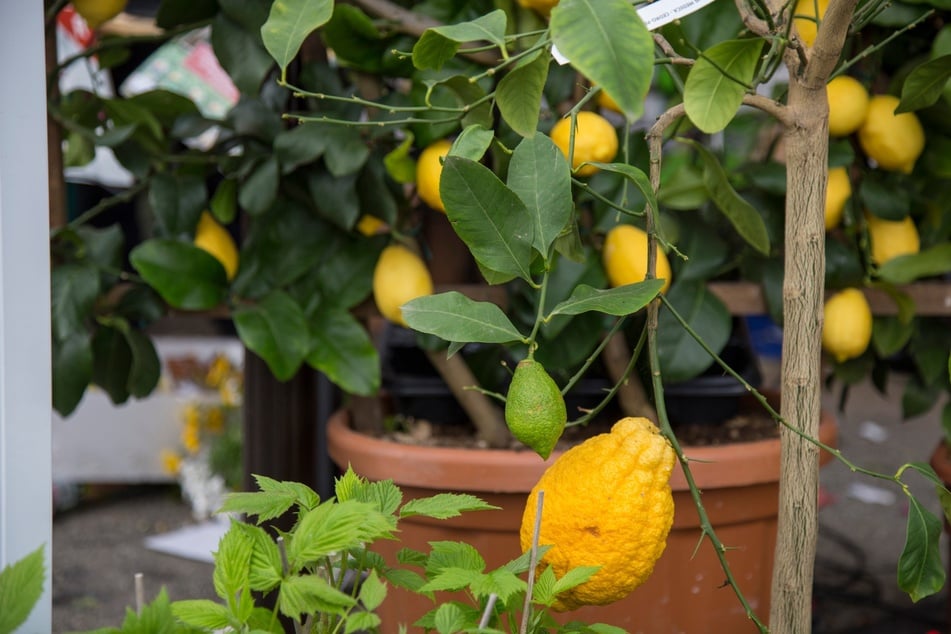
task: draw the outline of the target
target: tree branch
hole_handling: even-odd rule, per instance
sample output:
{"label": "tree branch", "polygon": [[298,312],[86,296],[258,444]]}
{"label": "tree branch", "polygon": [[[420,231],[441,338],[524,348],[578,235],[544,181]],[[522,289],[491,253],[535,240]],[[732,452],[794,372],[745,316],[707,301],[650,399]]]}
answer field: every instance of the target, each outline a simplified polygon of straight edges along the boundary
{"label": "tree branch", "polygon": [[746,0],[735,0],[735,5],[743,23],[751,32],[761,37],[769,37],[772,30],[766,20],[757,17],[751,9]]}
{"label": "tree branch", "polygon": [[825,84],[837,64],[847,36],[855,8],[859,0],[830,0],[828,7],[818,26],[816,39],[809,55],[802,82],[808,87],[818,83]]}

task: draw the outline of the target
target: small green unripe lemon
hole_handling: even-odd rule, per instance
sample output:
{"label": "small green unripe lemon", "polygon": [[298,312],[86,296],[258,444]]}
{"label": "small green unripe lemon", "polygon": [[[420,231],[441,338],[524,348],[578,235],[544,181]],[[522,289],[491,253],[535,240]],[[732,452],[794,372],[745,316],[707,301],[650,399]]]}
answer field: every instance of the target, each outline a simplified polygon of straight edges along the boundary
{"label": "small green unripe lemon", "polygon": [[547,459],[564,430],[567,419],[567,414],[565,402],[558,386],[540,363],[531,359],[525,359],[518,363],[506,398],[505,411],[505,420],[514,437],[538,453],[543,459]]}

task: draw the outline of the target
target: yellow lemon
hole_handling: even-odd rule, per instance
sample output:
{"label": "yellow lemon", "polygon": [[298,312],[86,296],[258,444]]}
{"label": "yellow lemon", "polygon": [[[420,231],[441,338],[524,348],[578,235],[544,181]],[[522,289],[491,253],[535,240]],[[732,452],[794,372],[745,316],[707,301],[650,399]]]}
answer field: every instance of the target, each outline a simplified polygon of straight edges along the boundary
{"label": "yellow lemon", "polygon": [[96,29],[104,23],[113,18],[123,11],[127,4],[127,0],[73,0],[72,4],[75,10],[87,23],[91,29]]}
{"label": "yellow lemon", "polygon": [[216,221],[210,213],[206,211],[201,214],[195,233],[194,245],[204,250],[216,258],[225,269],[228,280],[232,280],[237,272],[239,261],[238,250],[230,233]]}
{"label": "yellow lemon", "polygon": [[847,288],[833,295],[825,302],[823,314],[822,341],[823,348],[839,363],[859,356],[865,352],[871,340],[873,319],[870,307],[862,291],[856,288]]}
{"label": "yellow lemon", "polygon": [[445,213],[445,209],[439,191],[439,187],[442,168],[441,159],[447,155],[451,147],[451,142],[447,139],[441,139],[429,145],[421,152],[417,162],[416,171],[416,183],[418,195],[426,204],[432,208]]}
{"label": "yellow lemon", "polygon": [[597,104],[601,107],[619,113],[623,114],[622,110],[615,100],[603,89],[598,92],[595,98]]}
{"label": "yellow lemon", "polygon": [[[629,224],[620,224],[611,229],[606,236],[602,251],[602,261],[610,283],[613,288],[646,280],[647,268],[648,237],[646,232]],[[670,265],[665,253],[658,248],[656,252],[655,278],[666,280],[660,292],[665,293],[670,285],[672,277]]]}
{"label": "yellow lemon", "polygon": [[367,214],[363,214],[359,219],[356,225],[356,229],[364,236],[369,237],[385,232],[387,226],[385,222],[375,216]]}
{"label": "yellow lemon", "polygon": [[552,546],[542,560],[541,565],[551,565],[558,578],[577,566],[598,566],[599,570],[586,582],[559,596],[554,609],[569,610],[585,605],[603,605],[623,598],[647,579],[665,548],[674,513],[674,504],[669,481],[675,460],[674,450],[652,422],[644,418],[627,417],[615,423],[610,432],[595,436],[563,453],[544,473],[529,495],[520,528],[520,541],[523,552],[530,548],[535,523],[538,492],[545,491],[538,544]]}
{"label": "yellow lemon", "polygon": [[429,271],[422,259],[404,245],[392,244],[383,249],[374,270],[372,285],[374,299],[379,312],[390,321],[403,326],[407,326],[402,315],[401,306],[407,302],[418,297],[433,293],[433,282]]}
{"label": "yellow lemon", "polygon": [[881,265],[898,256],[918,253],[920,249],[920,237],[916,226],[912,218],[908,216],[899,221],[893,221],[882,219],[867,213],[866,218],[871,247],[871,259],[876,265]]}
{"label": "yellow lemon", "polygon": [[895,114],[895,109],[900,102],[900,98],[890,95],[875,95],[870,98],[868,110],[865,120],[858,130],[858,138],[864,153],[882,169],[910,174],[918,158],[924,149],[925,139],[923,127],[915,114],[910,112]]}
{"label": "yellow lemon", "polygon": [[[586,162],[611,162],[618,152],[618,138],[615,128],[607,119],[596,113],[587,111],[577,113],[577,127],[574,137],[574,149],[572,167],[579,176],[586,176],[594,173],[599,169],[591,165],[579,166]],[[550,138],[566,157],[568,156],[571,137],[571,118],[565,118],[558,121],[551,129]]]}
{"label": "yellow lemon", "polygon": [[847,169],[842,167],[829,168],[825,206],[825,230],[832,230],[840,224],[845,205],[852,193],[851,185]]}
{"label": "yellow lemon", "polygon": [[824,15],[828,6],[828,0],[798,0],[794,12],[794,24],[801,40],[806,47],[811,47],[816,39],[818,25],[817,20],[820,21]]}
{"label": "yellow lemon", "polygon": [[517,364],[506,398],[504,414],[507,425],[515,438],[537,452],[543,459],[547,459],[563,432],[567,421],[566,404],[558,386],[540,363],[532,359],[524,359]]}
{"label": "yellow lemon", "polygon": [[550,13],[552,8],[558,4],[558,0],[518,0],[518,4],[524,8],[533,10],[544,16],[548,16]]}
{"label": "yellow lemon", "polygon": [[870,97],[864,86],[853,77],[842,75],[831,80],[826,87],[829,106],[829,132],[831,136],[838,137],[847,136],[857,131],[864,122],[868,112]]}

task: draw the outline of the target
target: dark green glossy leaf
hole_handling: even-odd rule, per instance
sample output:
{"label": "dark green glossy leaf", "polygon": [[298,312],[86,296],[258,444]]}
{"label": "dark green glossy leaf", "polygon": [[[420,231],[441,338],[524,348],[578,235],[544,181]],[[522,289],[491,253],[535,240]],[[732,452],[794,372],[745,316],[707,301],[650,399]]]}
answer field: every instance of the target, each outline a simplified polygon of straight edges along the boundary
{"label": "dark green glossy leaf", "polygon": [[898,585],[915,602],[939,592],[943,586],[946,575],[940,553],[940,539],[942,532],[942,525],[940,519],[927,509],[914,496],[909,496],[909,505],[905,544],[898,562]]}
{"label": "dark green glossy leaf", "polygon": [[235,218],[237,211],[237,182],[233,179],[224,179],[218,185],[209,203],[211,213],[221,224],[230,224]]}
{"label": "dark green glossy leaf", "polygon": [[[381,161],[374,158],[367,163],[364,169],[359,172],[355,188],[361,211],[368,212],[372,215],[382,219],[392,226],[396,223],[400,204],[404,199],[401,192],[392,186],[386,177],[385,169]],[[396,196],[400,196],[399,202]]]}
{"label": "dark green glossy leaf", "polygon": [[152,288],[145,284],[137,284],[123,292],[115,309],[116,314],[125,318],[131,323],[143,327],[156,321],[167,313],[167,307],[160,297]]}
{"label": "dark green glossy leaf", "polygon": [[257,95],[264,79],[273,66],[273,60],[262,43],[259,30],[248,30],[236,21],[220,12],[212,22],[211,42],[218,60],[224,70],[229,74],[235,85],[242,94]]}
{"label": "dark green glossy leaf", "polygon": [[919,65],[907,76],[902,86],[901,101],[895,110],[896,114],[924,109],[935,104],[944,92],[951,76],[951,55],[945,55],[930,60]]}
{"label": "dark green glossy leaf", "polygon": [[552,316],[560,314],[575,315],[591,311],[595,311],[617,316],[631,315],[642,309],[657,295],[664,284],[664,280],[653,279],[609,289],[598,289],[582,284],[578,286],[567,300],[557,305],[551,312]]}
{"label": "dark green glossy leaf", "polygon": [[457,233],[468,246],[478,262],[493,271],[530,280],[534,226],[534,221],[524,204],[515,193],[504,185],[493,172],[484,166],[471,160],[450,155],[446,158],[440,180],[440,195],[445,205],[448,217]]}
{"label": "dark green glossy leaf", "polygon": [[827,233],[825,237],[826,264],[825,277],[825,285],[830,288],[844,288],[852,286],[860,286],[865,278],[865,273],[860,255],[854,246],[846,244]]}
{"label": "dark green glossy leaf", "polygon": [[505,47],[506,16],[504,10],[498,9],[468,22],[429,28],[423,34],[414,47],[412,53],[414,66],[419,69],[439,69],[454,56],[461,43],[486,41],[500,48]]}
{"label": "dark green glossy leaf", "polygon": [[570,60],[571,65],[610,95],[629,119],[636,119],[642,112],[653,73],[654,47],[653,38],[631,3],[621,0],[563,0],[552,9],[550,23],[552,38],[559,51]]}
{"label": "dark green glossy leaf", "polygon": [[929,411],[942,393],[940,387],[932,385],[925,385],[915,378],[908,381],[902,394],[902,419],[905,420],[914,418],[922,415]]}
{"label": "dark green glossy leaf", "polygon": [[951,347],[951,331],[945,322],[939,319],[932,319],[922,318],[917,321],[915,330],[909,348],[920,378],[925,384],[940,387],[948,387],[944,382],[945,358],[947,352]]}
{"label": "dark green glossy leaf", "polygon": [[597,166],[602,172],[613,172],[621,175],[627,180],[635,185],[646,201],[653,209],[658,209],[656,199],[648,176],[640,169],[632,165],[621,163],[595,163],[590,164]]}
{"label": "dark green glossy leaf", "polygon": [[280,164],[282,173],[287,174],[293,171],[300,166],[310,163],[322,156],[327,146],[329,139],[327,132],[327,126],[316,123],[306,122],[278,134],[274,142],[274,152]]}
{"label": "dark green glossy leaf", "polygon": [[732,256],[729,246],[705,225],[695,221],[693,216],[685,215],[680,223],[680,234],[677,240],[677,248],[687,257],[686,261],[679,258],[672,258],[672,264],[676,266],[674,276],[680,280],[707,280],[712,278],[720,272]]}
{"label": "dark green glossy leaf", "polygon": [[314,171],[309,174],[308,185],[310,194],[321,215],[343,229],[348,230],[354,226],[361,213],[359,196],[356,190],[357,174],[351,174],[340,177],[336,177],[326,171]]}
{"label": "dark green glossy leaf", "polygon": [[98,270],[94,266],[68,263],[52,268],[51,276],[52,329],[54,340],[70,338],[77,333],[86,333],[86,321],[89,317],[100,290],[100,278]]}
{"label": "dark green glossy leaf", "polygon": [[333,0],[274,0],[267,20],[261,28],[261,35],[264,46],[283,72],[297,55],[303,42],[311,33],[331,19],[334,7]]}
{"label": "dark green glossy leaf", "polygon": [[872,342],[879,357],[888,357],[898,352],[906,345],[914,331],[913,321],[904,322],[897,317],[891,316],[879,316],[874,318],[873,325]]}
{"label": "dark green glossy leaf", "polygon": [[402,314],[408,325],[415,330],[437,336],[447,341],[457,342],[504,343],[519,341],[525,339],[497,304],[473,300],[456,291],[442,293],[420,297],[412,300],[402,306]]}
{"label": "dark green glossy leaf", "polygon": [[324,127],[327,136],[324,160],[331,174],[338,177],[352,174],[358,171],[368,160],[370,152],[359,131],[351,127],[333,125]]}
{"label": "dark green glossy leaf", "polygon": [[[666,294],[666,298],[697,335],[718,355],[728,341],[732,328],[731,315],[720,299],[711,293],[702,281],[688,282],[675,281]],[[683,328],[665,305],[660,311],[657,342],[663,380],[667,383],[685,381],[698,375],[712,365],[713,360],[688,331]]]}
{"label": "dark green glossy leaf", "polygon": [[155,18],[156,25],[163,29],[171,29],[177,26],[212,18],[218,11],[218,0],[162,0],[158,7]]}
{"label": "dark green glossy leaf", "polygon": [[115,127],[122,127],[126,125],[131,125],[143,131],[147,138],[139,138],[144,141],[150,140],[153,144],[149,147],[159,148],[153,143],[160,142],[164,137],[161,124],[155,114],[146,107],[139,105],[128,99],[115,98],[113,99],[103,99],[102,104],[106,112],[112,119]]}
{"label": "dark green glossy leaf", "polygon": [[908,183],[905,176],[901,174],[879,170],[874,170],[862,180],[859,190],[858,195],[864,208],[877,217],[894,221],[902,220],[907,215],[911,204]]}
{"label": "dark green glossy leaf", "polygon": [[154,239],[143,242],[130,252],[131,263],[136,270],[171,306],[186,310],[207,310],[220,305],[227,296],[228,282],[224,268],[213,256],[189,243],[163,239]]}
{"label": "dark green glossy leaf", "polygon": [[200,115],[200,111],[196,104],[189,98],[180,94],[166,90],[156,89],[128,97],[128,101],[147,110],[152,113],[164,128],[171,129],[178,117]]}
{"label": "dark green glossy leaf", "polygon": [[207,193],[204,182],[197,176],[188,174],[178,174],[166,172],[158,174],[153,178],[148,191],[148,199],[161,235],[168,237],[190,233],[194,228],[207,202]]}
{"label": "dark green glossy leaf", "polygon": [[507,185],[521,199],[534,221],[534,248],[546,258],[555,239],[565,228],[571,218],[574,207],[572,198],[570,168],[563,154],[547,135],[536,133],[532,137],[524,139],[515,149],[509,163]]}
{"label": "dark green glossy leaf", "polygon": [[453,142],[449,153],[454,156],[460,156],[477,162],[481,160],[490,147],[495,137],[493,130],[480,125],[467,125]]}
{"label": "dark green glossy leaf", "polygon": [[393,53],[389,50],[393,45],[393,40],[385,35],[371,17],[359,8],[350,4],[335,3],[332,18],[320,31],[323,40],[345,66],[373,74],[399,75],[397,68],[386,68],[384,61]]}
{"label": "dark green glossy leaf", "polygon": [[275,377],[281,381],[286,381],[294,376],[310,349],[310,333],[303,309],[284,292],[275,291],[256,304],[239,308],[234,313],[234,322],[242,342],[252,351],[264,360]]}
{"label": "dark green glossy leaf", "polygon": [[702,171],[690,165],[685,164],[669,176],[663,179],[657,195],[658,201],[667,208],[681,210],[697,210],[710,198],[703,181]]}
{"label": "dark green glossy leaf", "polygon": [[130,395],[128,387],[128,378],[132,363],[132,353],[125,337],[119,329],[106,325],[98,327],[92,341],[93,360],[92,381],[106,392],[114,404],[121,404],[126,402]]}
{"label": "dark green glossy leaf", "polygon": [[905,284],[921,278],[940,275],[951,272],[951,243],[946,242],[934,246],[918,253],[899,256],[887,261],[878,268],[878,275],[881,279],[896,284]]}
{"label": "dark green glossy leaf", "polygon": [[709,134],[723,130],[736,114],[752,82],[763,45],[763,40],[758,38],[723,41],[706,50],[690,69],[684,88],[684,106],[687,116],[701,130]]}
{"label": "dark green glossy leaf", "polygon": [[312,348],[305,360],[308,364],[324,374],[335,384],[348,393],[368,396],[376,393],[380,385],[380,362],[376,349],[365,328],[346,310],[323,310],[316,313],[316,318],[311,324]]}
{"label": "dark green glossy leaf", "polygon": [[528,138],[536,134],[541,106],[542,95],[548,73],[550,59],[547,53],[539,52],[509,72],[500,80],[496,93],[496,100],[502,118],[521,136]]}
{"label": "dark green glossy leaf", "polygon": [[131,364],[128,379],[128,388],[131,395],[137,398],[142,398],[152,393],[157,386],[161,373],[161,364],[154,345],[151,339],[141,331],[129,328],[123,331],[131,352]]}
{"label": "dark green glossy leaf", "polygon": [[768,232],[762,217],[757,210],[739,195],[730,183],[727,173],[713,154],[702,145],[692,140],[686,140],[698,153],[704,164],[704,181],[711,198],[717,207],[728,219],[741,237],[763,255],[768,255],[770,251]]}
{"label": "dark green glossy leaf", "polygon": [[85,257],[91,262],[95,263],[102,269],[109,269],[118,270],[122,266],[124,255],[124,236],[121,228],[117,223],[101,228],[85,225],[76,228],[77,235],[82,239]]}
{"label": "dark green glossy leaf", "polygon": [[67,416],[72,413],[82,400],[85,391],[93,376],[93,352],[89,333],[84,331],[73,333],[63,339],[55,339],[52,343],[52,401],[54,409],[62,416]]}
{"label": "dark green glossy leaf", "polygon": [[279,181],[279,170],[277,161],[274,157],[270,157],[258,165],[245,182],[241,184],[238,194],[238,202],[241,208],[245,209],[250,215],[259,215],[268,211],[273,204],[277,196]]}

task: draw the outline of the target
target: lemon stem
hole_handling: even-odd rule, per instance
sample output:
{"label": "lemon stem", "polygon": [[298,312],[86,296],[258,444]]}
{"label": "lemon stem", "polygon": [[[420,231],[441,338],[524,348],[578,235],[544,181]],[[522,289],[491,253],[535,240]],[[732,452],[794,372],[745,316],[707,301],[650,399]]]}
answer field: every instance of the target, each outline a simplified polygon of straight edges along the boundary
{"label": "lemon stem", "polygon": [[535,350],[537,346],[536,339],[541,326],[545,321],[544,316],[548,285],[550,277],[550,260],[546,259],[546,263],[541,282],[539,286],[538,299],[535,321],[531,332],[528,338],[528,348],[527,359],[533,359]]}

